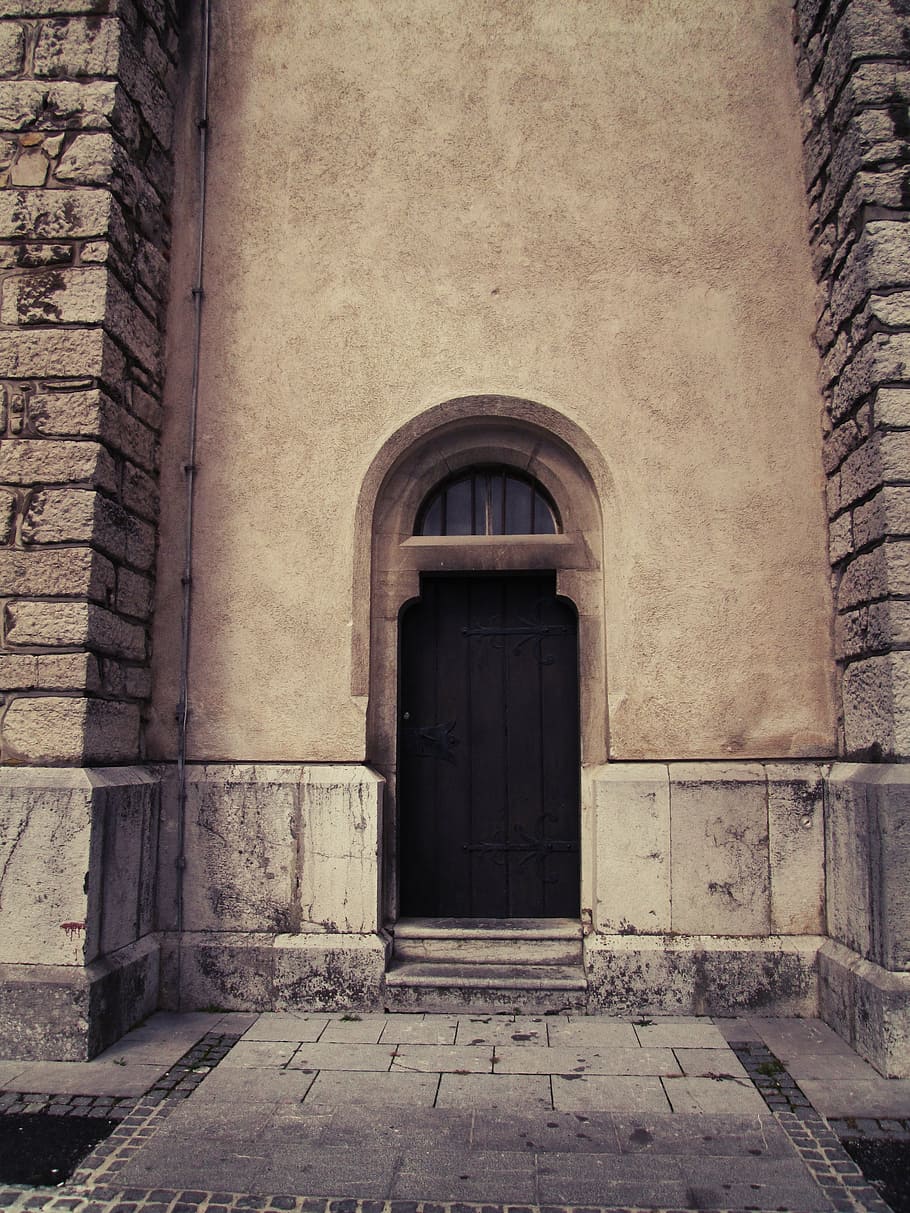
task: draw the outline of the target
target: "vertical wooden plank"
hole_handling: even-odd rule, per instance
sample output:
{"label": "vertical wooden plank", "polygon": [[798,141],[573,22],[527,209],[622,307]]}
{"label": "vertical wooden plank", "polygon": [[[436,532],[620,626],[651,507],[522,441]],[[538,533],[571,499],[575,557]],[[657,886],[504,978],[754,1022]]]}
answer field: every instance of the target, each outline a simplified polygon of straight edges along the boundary
{"label": "vertical wooden plank", "polygon": [[467,675],[470,689],[471,725],[469,738],[471,775],[470,836],[468,843],[471,860],[471,914],[476,917],[508,917],[508,868],[504,851],[478,849],[505,841],[507,793],[505,765],[503,759],[503,719],[505,708],[504,653],[501,637],[476,633],[478,629],[499,627],[504,604],[502,578],[478,578],[469,579],[469,610],[465,625],[471,633],[466,639]]}
{"label": "vertical wooden plank", "polygon": [[[541,836],[543,812],[542,757],[545,741],[541,733],[540,646],[537,637],[518,634],[509,636],[507,648],[508,683],[504,718],[505,750],[509,791],[509,840],[514,845],[528,844]],[[510,917],[538,917],[544,914],[543,885],[544,866],[541,856],[529,850],[509,852],[510,890]],[[506,584],[508,605],[505,622],[510,629],[534,624],[540,616],[542,598],[555,594],[555,579],[551,577],[511,578]]]}
{"label": "vertical wooden plank", "polygon": [[576,844],[573,851],[554,850],[545,860],[543,881],[544,915],[555,917],[576,917],[580,911],[580,747],[577,631],[577,615],[569,604],[560,602],[554,597],[548,601],[545,619],[556,627],[564,627],[565,631],[544,641],[543,652],[555,660],[541,666],[542,704],[542,732],[544,737],[543,794],[546,807],[544,839]]}
{"label": "vertical wooden plank", "polygon": [[420,805],[429,803],[433,793],[432,772],[418,755],[417,725],[426,711],[425,688],[433,682],[433,672],[420,668],[432,651],[432,613],[424,600],[408,607],[400,620],[400,646],[398,799],[399,817],[400,909],[404,916],[419,915],[433,889],[434,875],[427,867],[423,857],[433,855],[432,823],[427,815],[420,812]]}
{"label": "vertical wooden plank", "polygon": [[469,689],[465,676],[465,639],[462,632],[470,583],[468,578],[426,578],[425,583],[436,604],[436,700],[436,726],[443,731],[440,741],[440,754],[434,763],[435,785],[433,802],[425,807],[435,818],[435,852],[432,865],[435,872],[437,907],[436,916],[470,916],[470,854],[463,848],[470,826],[470,808],[472,795],[470,746],[471,708]]}

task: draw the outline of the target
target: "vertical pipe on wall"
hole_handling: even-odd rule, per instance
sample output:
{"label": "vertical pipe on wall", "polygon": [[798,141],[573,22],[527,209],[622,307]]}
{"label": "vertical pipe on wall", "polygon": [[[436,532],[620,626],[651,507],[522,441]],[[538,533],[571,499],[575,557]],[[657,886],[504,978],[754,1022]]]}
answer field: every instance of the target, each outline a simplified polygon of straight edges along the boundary
{"label": "vertical pipe on wall", "polygon": [[210,0],[202,0],[202,57],[199,111],[196,119],[197,141],[198,206],[195,268],[192,291],[194,314],[192,376],[187,453],[185,465],[185,521],[180,654],[180,676],[177,712],[178,736],[177,771],[177,878],[176,882],[177,976],[178,1007],[182,1006],[182,939],[184,912],[185,828],[187,794],[186,779],[186,763],[189,716],[189,653],[191,632],[193,521],[196,463],[196,441],[200,368],[202,315],[204,297],[203,278],[208,140],[208,105],[211,19]]}

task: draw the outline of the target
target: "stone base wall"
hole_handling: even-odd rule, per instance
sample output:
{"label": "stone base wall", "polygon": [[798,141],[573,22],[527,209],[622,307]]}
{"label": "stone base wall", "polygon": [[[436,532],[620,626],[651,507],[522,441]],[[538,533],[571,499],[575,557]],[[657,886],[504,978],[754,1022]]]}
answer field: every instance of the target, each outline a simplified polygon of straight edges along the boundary
{"label": "stone base wall", "polygon": [[615,1014],[818,1014],[817,953],[825,927],[825,768],[815,763],[714,763],[613,763],[590,771],[586,798],[591,810],[590,860],[593,932],[585,940],[590,1010]]}
{"label": "stone base wall", "polygon": [[[208,1006],[265,1010],[298,1007],[366,1008],[379,1006],[387,943],[379,934],[380,846],[383,780],[371,770],[359,764],[205,764],[188,768],[184,837],[185,866],[178,865],[177,790],[173,769],[161,768],[167,825],[162,834],[158,918],[162,930],[162,1005],[190,1009]],[[183,880],[182,921],[178,921],[176,880]]]}
{"label": "stone base wall", "polygon": [[173,767],[160,767],[167,825],[162,835],[158,905],[160,926],[166,931],[291,935],[303,932],[370,934],[379,929],[379,848],[383,779],[367,767],[359,764],[262,764],[205,764],[188,767],[184,834],[183,919],[177,921],[177,787]]}
{"label": "stone base wall", "polygon": [[910,1077],[910,768],[904,765],[841,764],[835,764],[829,775],[826,812],[827,932],[830,938],[820,953],[820,1008],[822,1016],[884,1075]]}
{"label": "stone base wall", "polygon": [[7,1056],[77,1059],[88,1057],[110,1044],[158,1004],[158,970],[155,910],[160,791],[155,775],[139,767],[97,769],[0,768],[0,1033]]}
{"label": "stone base wall", "polygon": [[769,1014],[821,1015],[884,1074],[910,1076],[910,768],[895,764],[668,764],[611,764],[590,774],[595,839],[593,847],[593,929],[586,950],[592,1008],[618,1012],[739,1014],[749,1010]]}
{"label": "stone base wall", "polygon": [[[0,768],[0,1032],[7,1055],[78,1060],[97,1054],[158,1006],[186,1009],[209,1006],[263,1009],[379,1006],[387,943],[378,931],[379,841],[382,779],[362,766],[216,766],[192,767],[188,774],[184,863],[179,863],[178,799],[173,768]],[[183,873],[183,921],[177,923],[177,879]]]}
{"label": "stone base wall", "polygon": [[586,940],[585,961],[589,984],[588,1008],[590,1013],[735,1016],[748,1014],[813,1017],[819,1013],[817,952],[825,939],[810,935],[751,938],[696,935],[639,937],[595,935]]}
{"label": "stone base wall", "polygon": [[193,1010],[214,1007],[225,1010],[281,1011],[286,1010],[382,1010],[384,977],[388,954],[388,938],[380,934],[309,933],[273,935],[237,932],[189,932],[161,939],[161,1006],[167,1009]]}
{"label": "stone base wall", "polygon": [[590,807],[592,864],[592,926],[605,936],[660,936],[698,935],[757,938],[823,934],[825,889],[824,782],[826,768],[814,763],[614,763],[591,770],[585,798]]}
{"label": "stone base wall", "polygon": [[20,1059],[81,1061],[93,1058],[159,1007],[159,953],[157,937],[152,935],[87,965],[0,964],[0,1037],[5,1057]]}
{"label": "stone base wall", "polygon": [[[154,1009],[377,1009],[382,1007],[390,944],[380,917],[384,781],[364,764],[205,764],[189,768],[182,832],[174,768],[8,768],[0,773],[0,1030],[9,1050],[23,1057],[79,1058],[94,1055]],[[583,803],[582,896],[589,1011],[606,1013],[821,1014],[884,1074],[910,1074],[910,773],[903,765],[715,764],[611,764],[585,773]]]}
{"label": "stone base wall", "polygon": [[910,1078],[910,974],[891,972],[865,959],[836,941],[827,940],[818,956],[820,1014],[858,1053],[869,1061],[886,1077]]}
{"label": "stone base wall", "polygon": [[910,768],[894,765],[836,764],[831,770],[826,818],[828,930],[831,937],[872,963],[892,971],[910,973]]}

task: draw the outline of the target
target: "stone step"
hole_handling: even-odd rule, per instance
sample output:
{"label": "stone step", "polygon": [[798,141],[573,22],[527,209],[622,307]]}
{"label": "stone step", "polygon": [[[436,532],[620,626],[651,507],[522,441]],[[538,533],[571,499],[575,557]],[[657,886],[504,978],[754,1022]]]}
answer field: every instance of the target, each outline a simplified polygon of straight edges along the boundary
{"label": "stone step", "polygon": [[403,919],[394,924],[394,954],[395,960],[447,964],[538,966],[582,965],[582,931],[579,921],[563,919]]}
{"label": "stone step", "polygon": [[410,961],[392,963],[385,977],[385,1004],[388,1011],[495,1012],[509,1011],[536,1014],[585,1009],[587,994],[587,983],[582,965],[536,965],[492,963],[437,963]]}

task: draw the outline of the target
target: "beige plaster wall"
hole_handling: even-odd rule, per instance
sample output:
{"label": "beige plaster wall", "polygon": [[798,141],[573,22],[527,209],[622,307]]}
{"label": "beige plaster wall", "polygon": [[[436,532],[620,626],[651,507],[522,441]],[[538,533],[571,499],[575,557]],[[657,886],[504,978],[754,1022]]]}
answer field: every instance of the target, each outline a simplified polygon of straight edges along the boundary
{"label": "beige plaster wall", "polygon": [[[599,447],[616,489],[603,505],[611,757],[631,759],[829,754],[834,734],[816,358],[788,0],[626,0],[566,4],[558,0],[294,0],[221,0],[215,5],[193,605],[191,758],[353,761],[364,757],[364,701],[351,698],[352,579],[355,505],[364,475],[386,438],[423,411],[451,398],[486,393],[528,398],[567,416]],[[163,484],[164,510],[151,751],[171,754],[177,661],[182,442],[189,387],[189,231],[176,241]],[[178,193],[178,218],[192,215],[190,157]]]}

